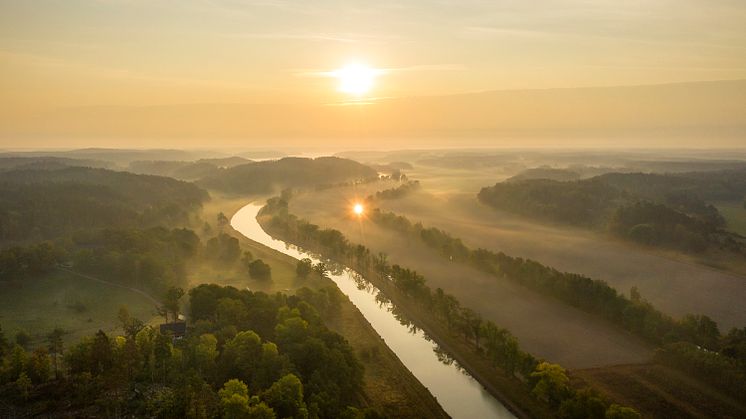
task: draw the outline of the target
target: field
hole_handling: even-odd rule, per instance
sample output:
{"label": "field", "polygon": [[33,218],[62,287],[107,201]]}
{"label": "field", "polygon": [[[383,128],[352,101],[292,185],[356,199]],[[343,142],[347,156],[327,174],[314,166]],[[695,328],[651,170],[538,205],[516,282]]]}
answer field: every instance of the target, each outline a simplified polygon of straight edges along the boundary
{"label": "field", "polygon": [[395,233],[383,230],[368,222],[359,223],[348,216],[348,201],[354,200],[354,195],[365,196],[373,189],[387,187],[386,183],[359,187],[356,192],[349,189],[338,189],[300,195],[291,200],[290,212],[323,226],[336,228],[343,232],[349,240],[365,244],[375,252],[387,252],[391,264],[399,264],[416,270],[424,275],[431,287],[440,287],[459,298],[463,305],[474,309],[497,324],[510,330],[517,336],[523,348],[537,356],[545,358],[571,368],[586,368],[596,366],[647,361],[653,353],[646,345],[628,334],[593,316],[504,280],[499,280],[467,266],[450,262],[436,255],[432,250],[417,242],[408,240]]}
{"label": "field", "polygon": [[381,207],[421,221],[427,225],[439,227],[462,239],[469,246],[501,251],[514,256],[528,257],[561,270],[580,273],[606,281],[621,292],[628,293],[631,287],[636,286],[644,297],[665,312],[677,317],[690,313],[706,314],[716,320],[724,330],[746,324],[746,313],[742,309],[742,302],[746,296],[746,277],[715,269],[677,255],[648,251],[579,229],[552,226],[530,222],[515,216],[497,211],[482,205],[470,195],[435,196],[424,192],[400,200],[383,202]]}
{"label": "field", "polygon": [[596,388],[619,403],[635,406],[645,417],[668,418],[703,418],[707,417],[728,418],[746,417],[746,406],[705,386],[680,372],[659,365],[645,364],[643,365],[625,365],[613,367],[575,371],[573,375],[591,384]]}
{"label": "field", "polygon": [[744,208],[743,204],[739,202],[720,202],[715,204],[717,208],[726,220],[727,228],[732,231],[742,235],[746,236],[746,208]]}
{"label": "field", "polygon": [[23,330],[32,337],[32,346],[45,344],[45,335],[58,326],[67,332],[64,338],[67,344],[77,342],[81,337],[93,334],[100,329],[109,332],[121,333],[117,325],[117,316],[120,306],[126,306],[132,315],[146,322],[157,322],[159,318],[152,303],[139,294],[128,290],[86,279],[60,270],[45,276],[20,282],[8,283],[0,285],[0,322],[7,337],[12,338],[17,331]]}

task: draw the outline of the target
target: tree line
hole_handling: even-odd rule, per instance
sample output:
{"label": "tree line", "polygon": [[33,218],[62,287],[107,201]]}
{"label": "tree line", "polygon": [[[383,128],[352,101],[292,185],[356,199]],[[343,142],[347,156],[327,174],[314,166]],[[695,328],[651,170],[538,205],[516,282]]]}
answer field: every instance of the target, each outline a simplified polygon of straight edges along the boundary
{"label": "tree line", "polygon": [[177,339],[130,317],[126,310],[120,310],[123,334],[116,336],[100,331],[67,348],[63,346],[60,329],[48,334],[47,344],[29,352],[19,345],[11,345],[0,332],[0,397],[7,403],[0,407],[0,412],[28,415],[64,414],[74,416],[193,418],[377,418],[379,414],[364,407],[362,395],[362,368],[345,339],[324,327],[319,312],[337,311],[339,298],[337,289],[301,290],[294,297],[283,294],[270,295],[214,285],[202,285],[189,291],[191,325],[185,338]]}
{"label": "tree line", "polygon": [[546,179],[527,179],[507,181],[483,188],[477,196],[480,201],[495,208],[547,221],[607,231],[618,237],[645,245],[666,247],[693,253],[703,252],[709,248],[717,248],[735,252],[743,252],[746,247],[746,240],[737,234],[724,230],[725,220],[716,208],[704,199],[739,201],[746,195],[746,184],[738,178],[737,174],[744,174],[742,170],[711,173],[693,173],[681,175],[667,175],[632,173],[612,173],[575,181],[561,181]]}
{"label": "tree line", "polygon": [[[462,305],[456,297],[439,288],[432,290],[423,276],[414,271],[398,265],[390,265],[385,254],[372,255],[369,249],[363,245],[350,243],[339,230],[321,228],[289,213],[287,201],[281,198],[271,198],[259,213],[259,221],[271,232],[289,242],[310,248],[333,260],[339,261],[354,267],[363,274],[376,275],[382,285],[390,281],[397,290],[411,302],[444,323],[450,333],[461,338],[471,345],[475,352],[489,361],[494,368],[502,370],[520,386],[524,386],[535,397],[534,401],[564,418],[617,417],[640,417],[633,409],[613,404],[590,388],[576,389],[570,385],[567,373],[561,366],[541,361],[521,349],[517,340],[508,330],[495,325],[492,321],[483,319],[480,314]],[[399,313],[398,318],[405,324],[411,322]],[[378,298],[387,302],[392,302],[381,293]]]}
{"label": "tree line", "polygon": [[372,195],[368,196],[367,201],[372,202],[378,200],[386,200],[399,199],[404,197],[420,189],[420,183],[416,180],[410,180],[394,188],[387,189],[379,191]]}
{"label": "tree line", "polygon": [[192,184],[163,177],[139,175],[102,169],[69,167],[55,170],[14,170],[0,173],[0,195],[4,196],[0,203],[0,244],[48,240],[72,234],[78,231],[109,227],[140,228],[161,225],[173,227],[187,224],[192,213],[209,198],[208,193]]}
{"label": "tree line", "polygon": [[463,244],[462,240],[434,227],[426,228],[420,223],[413,223],[405,217],[376,209],[370,213],[370,219],[380,226],[391,229],[419,240],[427,246],[437,250],[442,257],[470,265],[493,276],[511,280],[538,292],[558,299],[572,306],[603,317],[650,342],[660,345],[682,342],[698,347],[700,351],[710,351],[717,357],[728,359],[746,373],[746,329],[732,329],[726,334],[721,334],[716,322],[707,316],[690,314],[678,320],[664,314],[643,298],[637,289],[632,287],[629,298],[618,292],[604,281],[569,272],[562,272],[533,260],[508,255],[483,249],[472,250]]}

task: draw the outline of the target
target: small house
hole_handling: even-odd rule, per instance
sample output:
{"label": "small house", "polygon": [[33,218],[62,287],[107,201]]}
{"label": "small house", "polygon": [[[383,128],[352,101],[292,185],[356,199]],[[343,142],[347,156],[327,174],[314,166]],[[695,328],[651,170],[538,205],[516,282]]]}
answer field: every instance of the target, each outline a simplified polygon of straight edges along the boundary
{"label": "small house", "polygon": [[160,333],[164,335],[171,335],[174,340],[182,339],[186,334],[186,321],[177,321],[170,323],[165,323],[160,325]]}

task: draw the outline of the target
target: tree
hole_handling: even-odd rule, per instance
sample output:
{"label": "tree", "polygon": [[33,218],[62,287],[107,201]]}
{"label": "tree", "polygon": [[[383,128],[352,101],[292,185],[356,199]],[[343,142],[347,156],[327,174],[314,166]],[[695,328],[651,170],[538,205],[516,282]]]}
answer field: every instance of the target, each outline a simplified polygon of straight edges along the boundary
{"label": "tree", "polygon": [[163,298],[162,305],[162,313],[165,313],[166,321],[168,321],[168,313],[172,314],[173,320],[174,321],[178,320],[179,310],[180,305],[179,300],[181,299],[185,292],[182,288],[176,287],[170,287],[165,294]]}
{"label": "tree", "polygon": [[567,397],[569,380],[563,368],[559,365],[546,362],[542,362],[536,367],[535,371],[531,373],[531,378],[537,380],[532,392],[535,396],[548,402],[553,406],[557,406]]}
{"label": "tree", "polygon": [[50,358],[45,347],[40,347],[35,349],[29,358],[26,370],[33,383],[34,382],[40,384],[45,382],[49,379],[50,369]]}
{"label": "tree", "polygon": [[228,419],[243,419],[248,416],[249,408],[248,388],[245,383],[237,379],[232,379],[224,383],[223,388],[218,392],[223,410],[223,418]]}
{"label": "tree", "polygon": [[245,268],[246,269],[248,270],[253,259],[253,254],[249,251],[244,251],[242,257],[241,256],[241,261]]}
{"label": "tree", "polygon": [[322,262],[320,262],[315,265],[314,264],[313,270],[322,278],[326,277],[328,269],[326,265]]}
{"label": "tree", "polygon": [[111,366],[113,361],[111,343],[109,337],[100,329],[95,335],[91,350],[91,359],[94,373],[99,374],[108,370]]}
{"label": "tree", "polygon": [[199,341],[194,350],[195,356],[195,361],[200,371],[204,374],[210,373],[213,370],[218,353],[217,348],[217,338],[212,334],[204,334],[199,337]]}
{"label": "tree", "polygon": [[223,228],[230,223],[229,219],[227,218],[223,212],[219,212],[217,216],[217,222],[218,228],[222,231]]}
{"label": "tree", "polygon": [[256,259],[249,264],[249,273],[252,278],[257,279],[263,280],[267,280],[271,279],[271,267],[260,259]]}
{"label": "tree", "polygon": [[308,412],[303,397],[303,387],[299,378],[293,374],[287,374],[274,383],[263,395],[263,398],[279,417],[286,418],[304,419],[308,417]]}
{"label": "tree", "polygon": [[313,271],[313,261],[309,258],[304,258],[299,260],[298,260],[296,268],[296,273],[298,277],[303,279],[307,278],[309,274]]}
{"label": "tree", "polygon": [[55,378],[59,378],[58,367],[58,356],[62,354],[64,347],[64,343],[62,338],[65,333],[61,328],[57,327],[51,332],[47,336],[47,340],[49,352],[50,352],[54,368]]}
{"label": "tree", "polygon": [[24,401],[27,401],[30,395],[30,392],[32,388],[32,381],[25,372],[22,372],[18,378],[15,383],[19,394]]}
{"label": "tree", "polygon": [[30,335],[26,332],[22,330],[16,333],[15,338],[15,342],[22,347],[26,349],[30,343],[31,339]]}

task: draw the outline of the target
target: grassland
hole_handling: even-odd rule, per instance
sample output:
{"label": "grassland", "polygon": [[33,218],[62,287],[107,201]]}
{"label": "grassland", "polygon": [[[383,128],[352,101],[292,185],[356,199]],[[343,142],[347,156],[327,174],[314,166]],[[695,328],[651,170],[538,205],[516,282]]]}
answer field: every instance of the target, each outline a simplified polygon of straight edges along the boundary
{"label": "grassland", "polygon": [[381,229],[369,222],[360,222],[348,216],[347,202],[352,201],[355,194],[366,195],[376,188],[387,187],[383,185],[358,186],[357,191],[350,188],[323,191],[318,193],[298,195],[290,203],[290,212],[322,226],[340,229],[350,241],[362,243],[375,251],[388,253],[390,262],[415,269],[426,277],[430,286],[434,288],[439,287],[454,295],[465,305],[481,313],[485,317],[510,330],[515,334],[524,349],[536,355],[571,368],[583,368],[624,363],[646,362],[652,355],[650,348],[638,339],[598,318],[527,289],[511,282],[497,279],[468,266],[447,261],[419,242],[410,240],[390,231]]}
{"label": "grassland", "polygon": [[746,406],[742,403],[732,399],[675,370],[655,364],[644,364],[642,365],[630,365],[574,371],[573,376],[592,385],[607,396],[619,403],[634,406],[646,417],[667,418],[739,418],[746,417]]}
{"label": "grassland", "polygon": [[[412,418],[434,418],[447,416],[430,392],[421,384],[401,362],[352,303],[345,298],[340,311],[337,316],[325,319],[327,326],[345,337],[358,355],[365,368],[364,379],[364,391],[367,403],[389,417]],[[211,267],[202,267],[190,275],[190,282],[197,283],[213,282],[222,285],[232,285],[242,289],[246,287],[270,293],[275,292],[291,292],[302,287],[316,288],[336,285],[329,279],[313,276],[306,280],[298,279],[295,273],[296,260],[250,240],[228,227],[225,232],[238,238],[243,249],[251,251],[254,257],[260,258],[272,267],[272,281],[259,281],[250,279],[245,273],[238,271],[231,273],[217,272]],[[213,193],[214,198],[204,209],[203,216],[204,220],[214,220],[220,211],[229,217],[250,200],[224,197]]]}
{"label": "grassland", "polygon": [[726,224],[728,229],[739,234],[746,236],[746,208],[744,208],[743,203],[737,202],[719,202],[715,204],[716,207],[726,220]]}
{"label": "grassland", "polygon": [[122,306],[126,306],[132,315],[147,322],[156,322],[158,318],[154,305],[138,293],[91,280],[63,271],[56,271],[46,276],[0,285],[0,322],[7,336],[11,337],[21,330],[30,334],[32,346],[45,344],[45,335],[58,326],[67,332],[64,338],[67,343],[77,342],[82,336],[91,335],[100,329],[109,332],[118,332],[117,321],[118,310]]}

